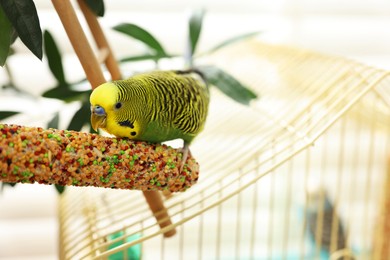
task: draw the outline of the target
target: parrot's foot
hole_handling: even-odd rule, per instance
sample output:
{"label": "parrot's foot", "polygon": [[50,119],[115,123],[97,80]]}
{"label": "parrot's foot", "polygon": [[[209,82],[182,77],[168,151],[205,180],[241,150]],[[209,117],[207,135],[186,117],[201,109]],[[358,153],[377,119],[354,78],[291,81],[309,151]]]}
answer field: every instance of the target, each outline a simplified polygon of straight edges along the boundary
{"label": "parrot's foot", "polygon": [[183,170],[184,166],[186,163],[188,156],[189,155],[191,155],[189,148],[189,145],[186,143],[184,143],[184,145],[182,149],[182,159],[179,171],[181,173]]}

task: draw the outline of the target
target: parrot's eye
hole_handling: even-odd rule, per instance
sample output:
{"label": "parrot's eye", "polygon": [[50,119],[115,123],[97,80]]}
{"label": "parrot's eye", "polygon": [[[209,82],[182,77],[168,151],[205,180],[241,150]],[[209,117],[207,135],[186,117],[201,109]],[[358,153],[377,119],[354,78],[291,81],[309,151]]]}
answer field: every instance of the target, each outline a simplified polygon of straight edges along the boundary
{"label": "parrot's eye", "polygon": [[119,102],[115,104],[115,108],[118,109],[122,107],[122,103],[120,102]]}
{"label": "parrot's eye", "polygon": [[104,115],[105,113],[104,109],[100,106],[96,105],[98,106],[91,106],[91,111],[96,114],[99,115]]}

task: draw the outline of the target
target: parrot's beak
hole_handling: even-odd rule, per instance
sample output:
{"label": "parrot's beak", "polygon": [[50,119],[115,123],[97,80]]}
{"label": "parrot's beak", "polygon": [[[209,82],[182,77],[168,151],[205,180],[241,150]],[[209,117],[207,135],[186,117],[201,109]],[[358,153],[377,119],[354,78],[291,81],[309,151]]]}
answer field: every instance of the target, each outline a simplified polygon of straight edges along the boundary
{"label": "parrot's beak", "polygon": [[106,114],[103,108],[99,106],[91,106],[91,125],[94,130],[97,131],[98,128],[105,128],[106,124]]}

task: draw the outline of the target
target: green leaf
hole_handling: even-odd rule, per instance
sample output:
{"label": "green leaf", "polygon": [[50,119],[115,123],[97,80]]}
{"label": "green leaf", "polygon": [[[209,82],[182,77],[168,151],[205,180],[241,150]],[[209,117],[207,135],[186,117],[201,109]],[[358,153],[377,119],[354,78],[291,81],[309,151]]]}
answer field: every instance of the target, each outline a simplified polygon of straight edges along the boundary
{"label": "green leaf", "polygon": [[60,84],[61,85],[67,84],[65,79],[62,61],[62,58],[56,43],[53,38],[49,31],[44,30],[44,48],[50,70],[54,76]]}
{"label": "green leaf", "polygon": [[52,128],[57,129],[59,128],[59,112],[56,112],[54,116],[48,124],[48,128]]}
{"label": "green leaf", "polygon": [[249,105],[250,101],[257,98],[257,95],[242,84],[239,81],[229,74],[215,66],[205,66],[197,68],[197,69],[202,72],[205,77],[207,82],[217,87],[221,91],[228,96],[234,100],[240,103],[245,105]]}
{"label": "green leaf", "polygon": [[163,56],[167,56],[167,55],[161,44],[159,43],[155,37],[148,32],[142,28],[134,24],[124,23],[122,23],[112,28],[117,31],[125,34],[143,43],[156,52],[156,54]]}
{"label": "green leaf", "polygon": [[248,33],[236,36],[228,39],[217,45],[204,53],[202,53],[202,55],[207,54],[209,54],[218,50],[222,48],[237,42],[253,37],[257,35],[262,32],[250,32],[252,33]]}
{"label": "green leaf", "polygon": [[4,10],[6,15],[13,26],[16,30],[19,36],[22,41],[30,50],[37,58],[42,59],[42,32],[40,26],[39,20],[34,2],[31,0],[1,0],[0,3]]}
{"label": "green leaf", "polygon": [[103,17],[105,12],[104,0],[86,0],[86,3],[91,10],[98,16]]}
{"label": "green leaf", "polygon": [[10,51],[10,46],[12,42],[12,35],[13,29],[12,25],[6,16],[2,8],[0,8],[0,26],[1,30],[0,37],[0,66],[4,66],[5,63]]}
{"label": "green leaf", "polygon": [[20,112],[12,111],[0,111],[0,120],[3,119],[10,117],[19,113]]}
{"label": "green leaf", "polygon": [[167,55],[149,54],[143,54],[145,55],[134,56],[123,58],[119,61],[122,62],[132,62],[136,61],[151,60],[155,61],[160,59],[163,58],[171,58],[176,56],[174,55]]}
{"label": "green leaf", "polygon": [[89,96],[91,92],[91,90],[85,91],[75,91],[71,89],[70,90],[70,85],[59,85],[59,86],[49,90],[43,93],[42,96],[48,98],[53,98],[65,101],[65,102],[69,102],[77,100],[81,100],[84,96]]}
{"label": "green leaf", "polygon": [[86,124],[90,122],[90,106],[89,102],[84,102],[80,108],[74,115],[67,129],[70,130],[80,131],[82,127]]}
{"label": "green leaf", "polygon": [[205,13],[203,9],[201,9],[193,12],[190,18],[189,23],[189,36],[191,51],[191,55],[195,54],[196,47],[200,36],[204,14]]}
{"label": "green leaf", "polygon": [[55,186],[54,184],[55,188],[60,195],[64,192],[66,187],[64,186],[60,186],[62,185],[55,184]]}

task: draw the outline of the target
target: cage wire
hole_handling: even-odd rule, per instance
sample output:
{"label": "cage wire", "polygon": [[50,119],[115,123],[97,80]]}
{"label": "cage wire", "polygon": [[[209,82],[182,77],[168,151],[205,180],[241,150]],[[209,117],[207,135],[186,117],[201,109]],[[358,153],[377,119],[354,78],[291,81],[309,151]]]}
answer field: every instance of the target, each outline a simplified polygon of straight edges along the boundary
{"label": "cage wire", "polygon": [[[323,236],[328,235],[331,260],[351,256],[355,259],[389,259],[390,247],[384,248],[386,222],[381,216],[389,215],[389,196],[384,185],[389,182],[390,86],[390,73],[349,60],[293,47],[272,45],[255,41],[249,41],[224,49],[207,60],[219,65],[253,88],[262,97],[248,106],[240,105],[212,89],[209,115],[205,129],[190,148],[200,164],[201,170],[198,183],[183,193],[178,193],[165,200],[165,205],[173,221],[172,225],[161,230],[139,191],[113,190],[90,188],[71,188],[60,197],[59,210],[60,236],[60,259],[132,259],[131,250],[141,253],[137,256],[146,259],[324,259],[325,244]],[[174,237],[164,238],[161,233],[175,227],[178,232]],[[334,208],[328,215],[324,202],[326,198]],[[313,217],[309,213],[316,212],[314,234],[310,234]],[[312,198],[317,198],[317,204],[312,205]],[[344,239],[342,249],[337,245]],[[329,226],[329,216],[333,217]]]}

